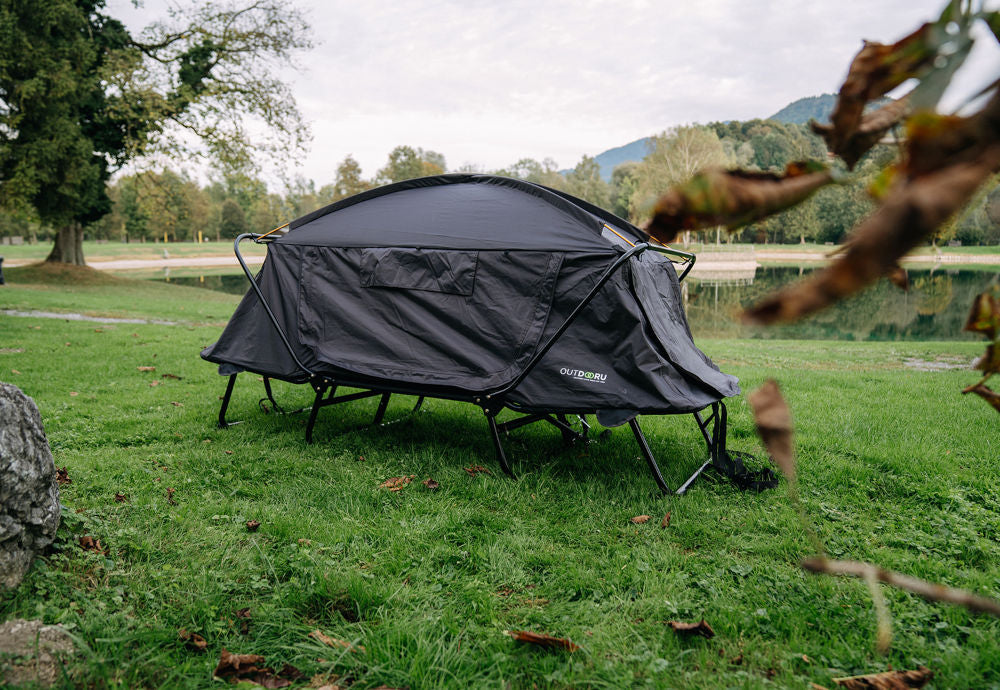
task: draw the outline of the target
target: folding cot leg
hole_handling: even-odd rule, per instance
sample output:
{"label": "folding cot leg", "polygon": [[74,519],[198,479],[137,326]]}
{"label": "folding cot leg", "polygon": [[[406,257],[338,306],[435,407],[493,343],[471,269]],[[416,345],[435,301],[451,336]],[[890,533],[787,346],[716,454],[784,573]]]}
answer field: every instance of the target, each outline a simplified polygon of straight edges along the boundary
{"label": "folding cot leg", "polygon": [[392,393],[383,393],[373,421],[373,425],[376,426],[382,422]]}
{"label": "folding cot leg", "polygon": [[323,396],[327,389],[326,385],[315,385],[316,395],[307,424],[305,435],[307,443],[313,443],[312,434],[319,410],[323,403]]}
{"label": "folding cot leg", "polygon": [[280,414],[285,414],[285,412],[277,402],[274,397],[270,381],[270,377],[263,377],[263,382],[265,390],[266,398],[262,398],[258,401],[258,405],[265,414],[269,413],[269,411],[264,404],[264,399],[269,400],[272,405],[272,409]]}
{"label": "folding cot leg", "polygon": [[225,428],[239,422],[226,422],[226,414],[234,387],[236,378],[238,374],[230,374],[223,400],[218,417],[218,428]]}
{"label": "folding cot leg", "polygon": [[495,421],[496,414],[484,408],[484,412],[487,420],[496,454],[497,460],[504,472],[510,477],[515,480],[517,479],[509,464],[501,442],[499,430]]}
{"label": "folding cot leg", "polygon": [[411,414],[419,411],[424,401],[424,396],[419,396],[416,403],[411,411]]}
{"label": "folding cot leg", "polygon": [[661,472],[641,429],[638,422],[638,417],[633,417],[629,422],[630,426],[658,486],[662,493],[666,494],[670,493],[670,489],[662,476]]}

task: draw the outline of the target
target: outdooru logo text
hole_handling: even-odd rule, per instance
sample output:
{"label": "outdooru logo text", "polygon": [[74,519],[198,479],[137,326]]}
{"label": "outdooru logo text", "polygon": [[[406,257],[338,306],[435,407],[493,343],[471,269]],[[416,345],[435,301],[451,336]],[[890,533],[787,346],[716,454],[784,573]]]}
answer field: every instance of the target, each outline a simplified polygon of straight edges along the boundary
{"label": "outdooru logo text", "polygon": [[607,374],[564,367],[560,369],[560,374],[571,377],[575,380],[579,380],[600,383],[605,383],[607,378]]}

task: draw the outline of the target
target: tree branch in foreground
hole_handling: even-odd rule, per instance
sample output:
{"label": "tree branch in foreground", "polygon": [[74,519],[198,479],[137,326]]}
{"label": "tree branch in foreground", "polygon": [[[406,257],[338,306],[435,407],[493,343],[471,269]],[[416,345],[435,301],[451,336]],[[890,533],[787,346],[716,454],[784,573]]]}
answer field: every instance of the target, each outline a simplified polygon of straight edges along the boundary
{"label": "tree branch in foreground", "polygon": [[976,595],[966,590],[940,585],[885,569],[866,562],[833,560],[820,557],[804,559],[801,563],[802,567],[809,572],[833,575],[845,575],[864,579],[871,578],[878,581],[919,595],[931,601],[941,601],[963,606],[973,611],[989,613],[1000,618],[1000,601]]}

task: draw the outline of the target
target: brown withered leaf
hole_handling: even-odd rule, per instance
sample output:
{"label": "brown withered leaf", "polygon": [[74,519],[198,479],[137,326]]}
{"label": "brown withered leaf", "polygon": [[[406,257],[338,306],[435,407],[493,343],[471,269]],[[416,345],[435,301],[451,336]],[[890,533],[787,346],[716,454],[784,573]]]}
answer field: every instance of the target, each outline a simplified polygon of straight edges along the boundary
{"label": "brown withered leaf", "polygon": [[354,645],[347,641],[329,636],[317,629],[309,633],[308,637],[315,639],[323,644],[333,648],[343,648],[353,652],[366,652],[365,646],[360,645]]}
{"label": "brown withered leaf", "polygon": [[117,492],[114,497],[114,501],[117,503],[125,503],[129,502],[128,497],[124,494],[120,492]]}
{"label": "brown withered leaf", "polygon": [[489,469],[479,465],[474,465],[469,467],[463,467],[464,471],[466,471],[469,475],[474,477],[479,473],[488,474],[492,474]]}
{"label": "brown withered leaf", "polygon": [[689,180],[668,190],[655,204],[652,218],[644,230],[662,243],[672,242],[680,231],[723,225],[732,230],[793,206],[807,198],[818,189],[833,181],[833,174],[821,164],[808,162],[795,162],[788,165],[783,175],[768,172],[735,170],[731,171],[715,168],[702,171]]}
{"label": "brown withered leaf", "polygon": [[161,375],[161,378],[165,378],[175,380],[182,380],[182,377],[169,373],[165,373]]}
{"label": "brown withered leaf", "polygon": [[634,524],[644,524],[649,520],[651,516],[647,515],[641,515],[630,518],[630,522]]}
{"label": "brown withered leaf", "polygon": [[431,490],[435,490],[439,488],[439,482],[429,477],[422,482],[424,486]]}
{"label": "brown withered leaf", "polygon": [[505,632],[517,641],[548,648],[564,649],[574,653],[580,647],[568,639],[564,638],[558,638],[545,634],[526,631],[519,631],[509,630]]}
{"label": "brown withered leaf", "polygon": [[982,398],[995,409],[1000,413],[1000,395],[982,383],[978,383],[963,390],[963,394],[970,393],[974,393]]}
{"label": "brown withered leaf", "polygon": [[75,397],[79,395],[79,392],[75,391],[72,391],[68,394],[72,397]]}
{"label": "brown withered leaf", "polygon": [[965,331],[982,333],[991,339],[995,339],[1000,330],[1000,290],[994,288],[993,290],[981,293],[974,298],[967,320],[963,328]]}
{"label": "brown withered leaf", "polygon": [[69,477],[67,467],[65,466],[62,468],[56,468],[56,478],[57,482],[60,486],[72,483],[72,479]]}
{"label": "brown withered leaf", "polygon": [[256,532],[259,528],[261,523],[256,520],[250,520],[245,523],[246,527],[249,532]]}
{"label": "brown withered leaf", "polygon": [[149,387],[155,387],[160,385],[160,382],[156,380],[149,382]]}
{"label": "brown withered leaf", "polygon": [[661,528],[665,529],[665,528],[669,527],[671,519],[671,511],[667,511],[663,518],[661,522]]}
{"label": "brown withered leaf", "polygon": [[193,651],[205,651],[207,647],[207,641],[199,634],[190,632],[185,629],[179,629],[179,637],[185,644],[185,646]]}
{"label": "brown withered leaf", "polygon": [[907,271],[897,262],[896,264],[890,267],[886,275],[889,281],[894,285],[905,292],[909,291],[910,285]]}
{"label": "brown withered leaf", "polygon": [[974,369],[982,371],[990,375],[996,373],[1000,373],[1000,344],[994,343],[988,345],[983,356],[976,360],[973,365]]}
{"label": "brown withered leaf", "polygon": [[175,401],[172,401],[171,404],[172,405],[176,407],[182,407],[183,405],[183,403]]}
{"label": "brown withered leaf", "polygon": [[881,673],[849,677],[834,678],[833,682],[848,690],[907,690],[911,688],[922,688],[930,681],[934,674],[931,670],[925,667],[921,667],[917,670],[899,671],[889,671]]}
{"label": "brown withered leaf", "polygon": [[141,372],[153,372],[157,369],[156,368],[155,366],[139,366],[138,365],[137,370]]}
{"label": "brown withered leaf", "polygon": [[79,538],[78,542],[80,547],[84,550],[90,551],[102,555],[108,555],[108,549],[98,540],[88,535],[86,535]]}
{"label": "brown withered leaf", "polygon": [[249,633],[251,622],[250,608],[246,607],[235,611],[235,616],[240,623],[239,630],[242,635],[247,635]]}
{"label": "brown withered leaf", "polygon": [[[962,121],[966,147],[948,153],[942,166],[915,176],[908,174],[898,181],[886,196],[882,206],[855,228],[843,251],[833,263],[805,280],[787,287],[748,310],[743,316],[749,322],[763,324],[790,321],[806,316],[858,291],[889,272],[905,254],[931,235],[936,228],[967,202],[984,181],[1000,167],[1000,135],[989,127],[990,118],[1000,118],[1000,92],[980,112]],[[931,151],[932,142],[927,142],[920,156],[936,159],[938,151]],[[909,166],[913,168],[912,153],[908,147]]]}
{"label": "brown withered leaf", "polygon": [[678,634],[684,636],[693,636],[698,635],[710,639],[715,635],[714,631],[704,618],[697,623],[686,623],[678,621],[668,621],[668,625]]}
{"label": "brown withered leaf", "polygon": [[262,666],[265,662],[264,656],[253,654],[231,654],[223,647],[220,656],[220,660],[214,672],[214,676],[223,679],[228,679],[232,682],[248,681],[266,688],[281,688],[290,686],[293,680],[297,680],[305,676],[298,669],[288,664],[284,665],[281,671],[277,673],[271,668]]}
{"label": "brown withered leaf", "polygon": [[902,121],[912,110],[908,95],[874,110],[864,113],[853,131],[842,134],[832,125],[821,124],[814,121],[810,122],[810,126],[814,132],[824,138],[829,149],[840,156],[849,168],[853,168],[857,161],[883,137],[888,130]]}
{"label": "brown withered leaf", "polygon": [[392,492],[397,492],[402,490],[406,485],[410,484],[415,477],[415,475],[408,475],[410,476],[396,477],[392,477],[384,481],[380,486],[382,488],[387,488]]}
{"label": "brown withered leaf", "polygon": [[178,505],[173,497],[176,491],[173,487],[167,487],[167,500],[170,505]]}
{"label": "brown withered leaf", "polygon": [[777,382],[772,379],[767,381],[759,388],[748,395],[748,400],[753,410],[759,436],[772,459],[776,463],[790,483],[796,480],[796,467],[793,446],[793,426],[789,408],[780,391]]}
{"label": "brown withered leaf", "polygon": [[892,111],[876,117],[877,110],[869,115],[876,121],[867,123],[868,137],[862,130],[866,106],[917,74],[919,70],[929,66],[937,55],[936,47],[930,41],[932,24],[924,24],[912,33],[891,45],[867,41],[853,59],[847,76],[839,92],[837,102],[830,117],[831,123],[828,129],[817,130],[825,139],[830,150],[841,157],[849,167],[853,166],[864,152],[877,141],[877,137],[865,147],[872,133],[877,130],[879,121],[894,119]]}

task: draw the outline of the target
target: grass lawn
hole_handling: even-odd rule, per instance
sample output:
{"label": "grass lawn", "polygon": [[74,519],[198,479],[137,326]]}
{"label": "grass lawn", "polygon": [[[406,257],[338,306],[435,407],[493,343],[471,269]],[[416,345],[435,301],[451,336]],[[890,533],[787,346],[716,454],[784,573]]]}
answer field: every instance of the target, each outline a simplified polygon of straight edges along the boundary
{"label": "grass lawn", "polygon": [[[155,243],[151,242],[141,243],[134,242],[127,244],[115,241],[99,244],[93,241],[88,241],[83,244],[84,257],[89,262],[105,261],[120,259],[141,259],[145,260],[162,259],[165,248],[171,258],[201,256],[233,256],[233,240],[199,242],[189,242]],[[40,242],[34,245],[0,245],[0,255],[9,260],[43,261],[52,249],[51,243]],[[246,241],[241,246],[241,252],[246,256],[263,256],[266,248]]]}
{"label": "grass lawn", "polygon": [[[295,665],[309,678],[334,676],[350,687],[586,687],[741,688],[833,686],[831,677],[926,665],[936,671],[935,688],[1000,687],[1000,621],[886,588],[895,636],[887,658],[874,651],[875,615],[864,582],[807,575],[797,565],[811,550],[784,488],[750,494],[710,478],[698,481],[687,496],[660,497],[626,428],[586,447],[564,448],[556,430],[530,427],[514,432],[508,447],[520,481],[506,480],[496,467],[482,414],[471,406],[431,400],[414,420],[377,430],[351,431],[374,414],[377,398],[321,411],[314,445],[304,444],[302,416],[263,415],[256,406],[264,391],[254,375],[241,375],[229,415],[245,423],[221,431],[213,425],[225,381],[197,352],[216,338],[238,298],[191,288],[111,279],[57,286],[21,282],[46,277],[12,270],[0,292],[0,309],[70,311],[173,320],[178,325],[110,324],[0,315],[0,379],[18,385],[38,403],[57,464],[73,481],[60,488],[65,520],[54,550],[36,563],[17,591],[0,593],[0,619],[35,618],[68,626],[82,650],[66,686],[209,687],[221,651],[263,654],[269,666]],[[1000,598],[1000,417],[981,401],[958,393],[977,376],[966,369],[919,371],[906,361],[968,363],[983,349],[979,343],[860,343],[718,340],[698,343],[748,391],[777,376],[795,413],[803,504],[833,556],[872,560],[907,573]],[[643,418],[643,426],[672,486],[684,480],[705,451],[690,418]],[[730,401],[730,446],[760,454],[747,404],[742,396]],[[582,648],[574,654],[517,644],[503,631],[524,629],[570,638]],[[717,636],[681,640],[665,623],[706,618]],[[278,400],[292,408],[310,402],[309,390],[279,384]],[[182,629],[205,636],[207,652],[189,650],[177,634]],[[101,540],[108,555],[85,551],[76,544],[82,534]],[[380,486],[387,478],[414,475],[414,481],[396,494]],[[353,647],[330,647],[307,635],[316,629]],[[402,415],[413,400],[402,397],[391,404],[388,418]],[[462,468],[481,464],[493,472],[472,477]],[[435,492],[420,483],[430,476],[441,485]]]}

